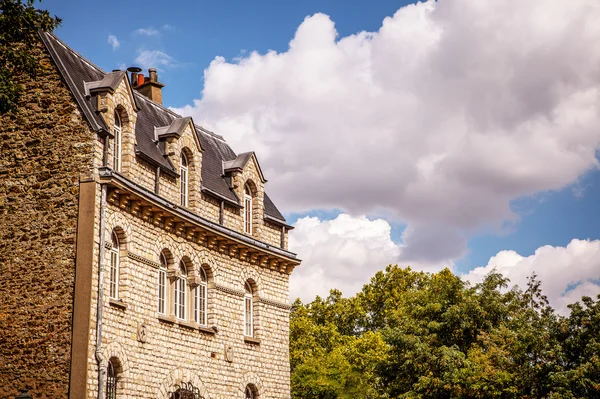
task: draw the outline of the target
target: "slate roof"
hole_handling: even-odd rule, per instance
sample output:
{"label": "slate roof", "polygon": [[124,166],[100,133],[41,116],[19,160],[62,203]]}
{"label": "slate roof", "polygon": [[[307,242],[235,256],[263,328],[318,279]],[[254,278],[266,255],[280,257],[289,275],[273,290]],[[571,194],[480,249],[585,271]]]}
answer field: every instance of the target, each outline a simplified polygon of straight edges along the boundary
{"label": "slate roof", "polygon": [[[111,135],[110,129],[106,125],[103,119],[98,113],[94,103],[86,94],[86,81],[89,89],[104,87],[112,88],[126,75],[124,71],[106,73],[70,48],[53,34],[40,31],[40,36],[55,63],[93,130],[103,135]],[[164,153],[164,143],[155,141],[155,128],[163,128],[169,125],[169,129],[178,131],[187,124],[187,119],[152,101],[133,89],[135,103],[138,109],[135,131],[137,145],[135,151],[138,156],[169,174],[178,176],[177,170]],[[238,157],[221,136],[215,134],[195,124],[197,137],[203,150],[201,171],[202,175],[202,191],[237,206],[241,206],[240,202],[223,177],[223,165],[241,162],[248,160],[252,153],[243,153]],[[285,219],[265,192],[264,205],[265,218],[286,225]],[[89,85],[92,81],[96,84]]]}

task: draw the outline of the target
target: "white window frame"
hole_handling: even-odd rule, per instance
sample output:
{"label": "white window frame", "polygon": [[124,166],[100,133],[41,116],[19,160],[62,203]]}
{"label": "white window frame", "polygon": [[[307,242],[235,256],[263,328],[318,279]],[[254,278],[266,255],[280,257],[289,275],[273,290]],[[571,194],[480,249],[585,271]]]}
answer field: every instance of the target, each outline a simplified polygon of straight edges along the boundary
{"label": "white window frame", "polygon": [[252,198],[251,191],[247,184],[244,187],[244,233],[252,235],[252,217],[253,219]]}
{"label": "white window frame", "polygon": [[208,311],[207,307],[208,299],[208,292],[207,288],[208,284],[206,273],[204,269],[200,267],[200,282],[198,286],[194,289],[194,321],[198,324],[203,326],[207,326],[208,318]]}
{"label": "white window frame", "polygon": [[181,205],[187,208],[189,200],[189,162],[184,152],[182,152],[180,159],[180,187]]}
{"label": "white window frame", "polygon": [[157,312],[162,315],[166,315],[167,303],[167,262],[164,253],[161,253],[160,257],[161,257],[160,267],[158,272],[158,276],[157,307]]}
{"label": "white window frame", "polygon": [[175,282],[174,297],[174,313],[176,318],[182,320],[186,320],[186,304],[187,276],[187,272],[186,267],[183,261],[180,261],[180,268],[181,274]]}
{"label": "white window frame", "polygon": [[110,259],[109,282],[109,297],[113,299],[118,299],[119,291],[120,253],[120,247],[119,240],[117,234],[113,231],[111,235],[111,239],[112,245],[110,249]]}
{"label": "white window frame", "polygon": [[253,304],[253,292],[252,287],[249,282],[245,283],[244,308],[244,335],[246,336],[253,337],[254,333],[254,323],[253,316],[254,311]]}
{"label": "white window frame", "polygon": [[113,152],[114,150],[113,159],[114,159],[113,168],[115,171],[120,172],[122,164],[122,122],[119,113],[115,110],[114,117],[114,125],[113,129],[114,133],[114,143]]}

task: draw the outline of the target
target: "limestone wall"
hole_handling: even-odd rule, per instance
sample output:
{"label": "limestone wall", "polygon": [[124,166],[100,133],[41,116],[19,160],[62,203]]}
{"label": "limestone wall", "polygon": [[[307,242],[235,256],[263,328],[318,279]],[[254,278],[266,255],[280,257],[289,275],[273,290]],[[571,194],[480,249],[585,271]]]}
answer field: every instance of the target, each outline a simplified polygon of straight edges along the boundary
{"label": "limestone wall", "polygon": [[41,45],[33,50],[38,56],[44,69],[34,81],[22,77],[25,91],[15,115],[0,115],[0,374],[0,398],[14,397],[26,384],[34,388],[29,392],[37,399],[66,397],[68,391],[75,254],[80,173],[88,174],[92,171],[94,146],[97,141],[96,135],[89,128],[49,57]]}
{"label": "limestone wall", "polygon": [[[168,233],[156,226],[128,213],[124,213],[109,204],[107,213],[106,238],[109,243],[111,230],[119,231],[122,245],[120,249],[120,305],[108,300],[108,274],[105,275],[104,296],[103,359],[117,358],[121,366],[118,398],[167,398],[166,394],[177,382],[188,381],[201,388],[206,399],[243,398],[243,388],[249,383],[257,385],[261,398],[289,399],[289,368],[288,339],[289,333],[288,278],[287,274],[254,265],[222,252],[209,250],[201,245]],[[157,310],[158,267],[162,250],[168,250],[169,267],[176,267],[182,258],[189,258],[192,273],[205,266],[209,276],[209,323],[204,329],[194,324],[190,313],[186,322],[176,321],[173,315],[172,288],[168,296],[166,317],[159,316]],[[244,282],[249,279],[255,282],[257,289],[255,296],[255,336],[260,342],[249,343],[244,341],[243,310]],[[89,397],[94,399],[97,389],[97,364],[93,356],[95,337],[91,334],[88,368],[89,372]],[[145,323],[147,342],[139,342],[139,327]],[[92,313],[92,330],[95,330],[95,304]],[[230,362],[226,357],[226,347],[231,355]],[[110,259],[108,251],[105,260],[107,265]],[[216,333],[209,331],[214,326],[218,329]]]}

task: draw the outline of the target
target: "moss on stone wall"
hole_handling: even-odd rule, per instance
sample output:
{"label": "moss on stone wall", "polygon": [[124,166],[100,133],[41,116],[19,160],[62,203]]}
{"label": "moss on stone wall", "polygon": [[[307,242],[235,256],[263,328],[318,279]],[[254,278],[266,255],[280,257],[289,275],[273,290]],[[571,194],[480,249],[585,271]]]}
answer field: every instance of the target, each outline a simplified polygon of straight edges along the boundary
{"label": "moss on stone wall", "polygon": [[0,398],[13,397],[21,387],[28,386],[33,388],[30,392],[35,399],[67,397],[68,388],[71,339],[71,326],[74,280],[79,178],[81,173],[89,174],[92,168],[93,148],[96,137],[82,117],[77,106],[48,54],[41,44],[32,50],[44,68],[35,81],[18,77],[25,89],[16,113],[0,116]]}

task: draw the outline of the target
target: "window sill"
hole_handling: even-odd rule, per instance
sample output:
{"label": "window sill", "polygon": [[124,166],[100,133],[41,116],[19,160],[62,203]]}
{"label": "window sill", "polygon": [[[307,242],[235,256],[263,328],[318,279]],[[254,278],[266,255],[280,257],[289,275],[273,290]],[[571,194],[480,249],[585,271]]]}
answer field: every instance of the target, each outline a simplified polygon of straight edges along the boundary
{"label": "window sill", "polygon": [[256,345],[260,345],[260,341],[261,342],[259,338],[252,337],[248,336],[244,336],[244,342],[250,344]]}
{"label": "window sill", "polygon": [[116,307],[122,310],[126,310],[128,307],[128,305],[121,300],[118,300],[113,298],[109,298],[109,305]]}
{"label": "window sill", "polygon": [[177,322],[179,326],[183,327],[188,329],[195,330],[197,329],[197,325],[195,323],[191,323],[184,320],[178,320]]}
{"label": "window sill", "polygon": [[215,335],[217,331],[216,327],[214,326],[208,327],[200,325],[198,325],[197,328],[200,332],[211,335]]}
{"label": "window sill", "polygon": [[168,316],[160,314],[157,315],[158,320],[165,323],[174,324],[176,321],[174,317],[172,316]]}

